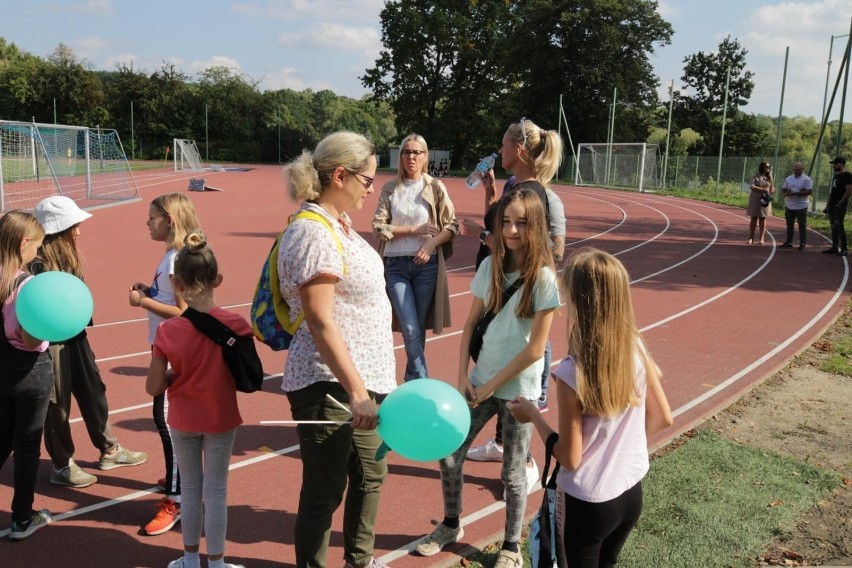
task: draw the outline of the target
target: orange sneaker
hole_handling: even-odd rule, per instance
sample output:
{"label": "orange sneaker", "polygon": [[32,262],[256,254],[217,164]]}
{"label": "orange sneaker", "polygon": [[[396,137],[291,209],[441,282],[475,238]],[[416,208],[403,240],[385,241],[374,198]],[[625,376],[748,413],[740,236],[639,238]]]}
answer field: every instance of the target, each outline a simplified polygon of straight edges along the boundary
{"label": "orange sneaker", "polygon": [[180,504],[168,497],[164,497],[157,505],[158,511],[152,521],[147,524],[144,529],[147,535],[153,536],[162,534],[170,530],[180,519]]}

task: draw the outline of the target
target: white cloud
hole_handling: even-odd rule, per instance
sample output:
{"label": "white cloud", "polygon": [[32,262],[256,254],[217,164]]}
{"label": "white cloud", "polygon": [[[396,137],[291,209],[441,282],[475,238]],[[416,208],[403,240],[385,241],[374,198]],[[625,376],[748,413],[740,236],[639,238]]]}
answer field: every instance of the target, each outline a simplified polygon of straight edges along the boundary
{"label": "white cloud", "polygon": [[[848,0],[824,0],[816,2],[788,2],[758,7],[743,21],[743,29],[748,31],[739,39],[747,51],[748,68],[755,73],[755,88],[749,106],[763,109],[774,108],[776,113],[780,103],[786,49],[789,45],[784,107],[784,115],[803,114],[818,116],[822,108],[822,96],[825,86],[827,57],[832,34],[838,36],[848,33],[848,17],[850,13]],[[831,70],[831,85],[836,76],[846,39],[834,41],[834,55]]]}
{"label": "white cloud", "polygon": [[332,18],[340,21],[376,21],[379,14],[384,5],[384,0],[272,0],[264,3],[260,2],[236,3],[231,6],[234,12],[254,17],[269,18],[287,21],[321,18],[326,19]]}
{"label": "white cloud", "polygon": [[677,18],[681,15],[681,11],[677,8],[673,6],[671,2],[667,0],[659,0],[657,10],[658,14],[664,18],[665,20],[670,21]]}
{"label": "white cloud", "polygon": [[65,4],[58,2],[51,2],[43,7],[44,10],[53,13],[62,13],[81,14],[101,16],[114,16],[113,0],[89,0],[85,2],[74,4]]}
{"label": "white cloud", "polygon": [[259,87],[262,90],[270,90],[291,89],[297,91],[301,91],[309,88],[317,91],[332,88],[331,84],[325,79],[315,80],[304,79],[297,68],[286,67],[266,72],[260,82]]}
{"label": "white cloud", "polygon": [[280,45],[287,47],[300,47],[338,51],[353,52],[357,51],[362,53],[366,56],[377,56],[381,48],[381,40],[378,30],[372,27],[353,27],[338,23],[324,22],[318,22],[299,31],[281,34],[276,42]]}
{"label": "white cloud", "polygon": [[193,73],[197,73],[211,67],[225,67],[237,72],[241,72],[241,67],[238,61],[231,57],[216,55],[204,60],[196,60],[191,62],[187,71]]}

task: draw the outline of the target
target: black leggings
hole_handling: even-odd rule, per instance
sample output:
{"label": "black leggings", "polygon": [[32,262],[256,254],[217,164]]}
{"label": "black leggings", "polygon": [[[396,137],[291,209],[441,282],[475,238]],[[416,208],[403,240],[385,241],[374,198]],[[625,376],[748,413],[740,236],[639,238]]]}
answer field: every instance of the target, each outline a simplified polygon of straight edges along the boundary
{"label": "black leggings", "polygon": [[639,519],[642,507],[642,488],[641,481],[614,499],[599,503],[586,502],[565,494],[564,525],[563,540],[568,568],[607,568],[616,566],[618,556],[630,533]]}
{"label": "black leggings", "polygon": [[166,495],[171,496],[180,495],[180,478],[171,438],[166,418],[166,394],[164,393],[154,397],[153,402],[153,417],[162,443],[164,454],[166,470]]}

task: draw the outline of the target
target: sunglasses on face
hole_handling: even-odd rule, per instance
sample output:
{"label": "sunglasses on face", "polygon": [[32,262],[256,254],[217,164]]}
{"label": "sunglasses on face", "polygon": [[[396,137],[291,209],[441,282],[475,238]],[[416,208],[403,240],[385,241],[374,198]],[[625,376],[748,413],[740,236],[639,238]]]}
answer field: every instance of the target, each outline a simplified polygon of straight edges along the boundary
{"label": "sunglasses on face", "polygon": [[402,156],[407,157],[411,156],[415,157],[419,157],[421,155],[426,153],[426,151],[422,150],[402,150],[401,153]]}

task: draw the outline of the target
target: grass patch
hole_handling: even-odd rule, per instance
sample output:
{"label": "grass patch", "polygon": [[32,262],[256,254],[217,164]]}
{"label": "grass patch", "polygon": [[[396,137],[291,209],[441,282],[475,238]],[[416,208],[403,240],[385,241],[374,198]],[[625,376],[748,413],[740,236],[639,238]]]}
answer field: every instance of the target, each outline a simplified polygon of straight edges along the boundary
{"label": "grass patch", "polygon": [[620,558],[624,566],[671,566],[704,568],[754,565],[753,560],[765,543],[793,528],[796,520],[839,483],[836,475],[801,461],[730,441],[712,432],[699,433],[686,444],[654,461],[645,483],[645,509]]}
{"label": "grass patch", "polygon": [[852,355],[852,337],[844,336],[837,340],[834,346],[833,350],[836,354],[844,356],[848,356]]}
{"label": "grass patch", "polygon": [[852,366],[848,357],[843,355],[834,354],[820,364],[820,370],[829,373],[847,376],[852,376]]}

